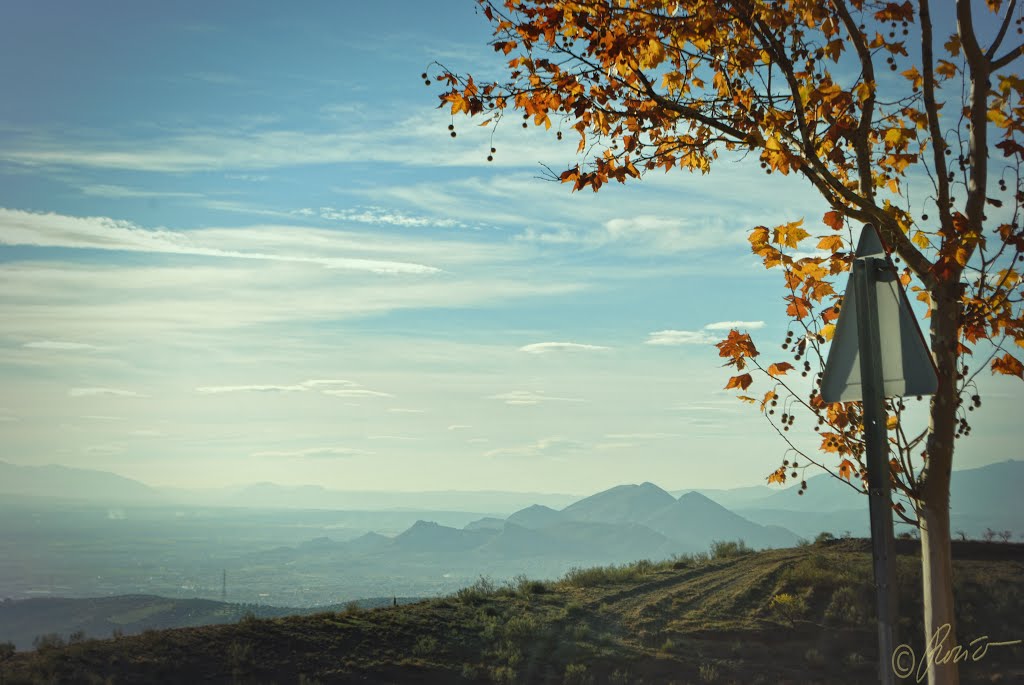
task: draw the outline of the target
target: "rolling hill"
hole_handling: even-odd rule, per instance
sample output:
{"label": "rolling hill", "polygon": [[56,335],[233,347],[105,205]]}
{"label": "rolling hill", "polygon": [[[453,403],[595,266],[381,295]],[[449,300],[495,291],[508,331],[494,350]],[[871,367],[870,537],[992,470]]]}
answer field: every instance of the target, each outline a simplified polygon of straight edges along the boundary
{"label": "rolling hill", "polygon": [[[0,681],[10,685],[41,682],[378,683],[458,684],[463,683],[659,683],[859,684],[876,681],[877,634],[872,608],[870,545],[866,540],[847,540],[748,554],[699,555],[672,562],[575,570],[556,582],[519,581],[498,589],[484,580],[451,596],[394,607],[321,611],[313,615],[267,618],[246,615],[233,624],[154,631],[118,639],[64,641],[59,635],[46,637],[34,653],[0,653]],[[954,545],[959,638],[963,645],[984,634],[993,642],[1017,637],[1024,605],[1024,545],[996,544]],[[920,619],[918,548],[901,540],[898,549],[900,607],[899,640],[924,655]],[[1024,645],[992,646],[982,658],[960,664],[962,684],[1021,682],[1024,677]]]}

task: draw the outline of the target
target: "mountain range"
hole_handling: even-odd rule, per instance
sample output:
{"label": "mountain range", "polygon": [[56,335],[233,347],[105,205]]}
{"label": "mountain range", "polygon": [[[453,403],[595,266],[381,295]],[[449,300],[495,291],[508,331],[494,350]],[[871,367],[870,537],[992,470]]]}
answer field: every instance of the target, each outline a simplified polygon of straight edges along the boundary
{"label": "mountain range", "polygon": [[[570,521],[597,523],[630,523],[643,525],[668,539],[692,546],[707,539],[706,534],[696,540],[686,532],[689,521],[719,516],[714,532],[751,535],[751,544],[764,539],[764,546],[778,546],[788,539],[780,528],[809,539],[823,530],[865,536],[869,530],[866,498],[848,483],[825,473],[807,478],[808,488],[801,496],[795,486],[782,489],[760,486],[720,489],[666,491],[651,483],[618,486],[589,497],[558,493],[487,491],[374,492],[332,490],[316,485],[288,486],[266,483],[207,490],[157,488],[113,473],[55,465],[25,466],[0,461],[0,493],[8,497],[53,498],[101,502],[106,505],[193,505],[263,509],[310,509],[360,511],[425,511],[438,510],[489,513],[471,524],[472,529],[502,530],[509,523],[534,531]],[[951,528],[977,538],[986,529],[1024,531],[1024,508],[1019,506],[1019,493],[1024,486],[1024,461],[1009,460],[977,468],[954,471],[951,490]],[[703,498],[683,500],[690,493],[700,494]],[[711,503],[719,507],[712,514]]]}

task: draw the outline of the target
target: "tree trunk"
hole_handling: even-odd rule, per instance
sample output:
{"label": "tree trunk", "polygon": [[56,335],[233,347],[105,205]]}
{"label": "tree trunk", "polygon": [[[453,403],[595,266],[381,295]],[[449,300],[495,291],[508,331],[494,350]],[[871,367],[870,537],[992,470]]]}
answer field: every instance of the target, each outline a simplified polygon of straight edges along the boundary
{"label": "tree trunk", "polygon": [[935,305],[930,324],[931,348],[938,374],[938,388],[931,401],[929,434],[927,440],[927,459],[922,479],[919,506],[924,617],[924,648],[918,654],[918,662],[925,660],[929,685],[957,685],[959,681],[957,663],[950,652],[956,644],[956,626],[954,609],[949,507],[949,499],[958,399],[958,359],[957,348],[960,320],[959,283],[946,281],[932,289]]}
{"label": "tree trunk", "polygon": [[925,503],[921,515],[921,529],[922,579],[924,595],[924,628],[925,638],[923,649],[915,650],[918,660],[915,676],[926,668],[929,685],[957,685],[959,681],[957,664],[954,659],[955,652],[951,652],[956,642],[954,606],[952,587],[952,573],[948,507],[933,508],[930,503]]}

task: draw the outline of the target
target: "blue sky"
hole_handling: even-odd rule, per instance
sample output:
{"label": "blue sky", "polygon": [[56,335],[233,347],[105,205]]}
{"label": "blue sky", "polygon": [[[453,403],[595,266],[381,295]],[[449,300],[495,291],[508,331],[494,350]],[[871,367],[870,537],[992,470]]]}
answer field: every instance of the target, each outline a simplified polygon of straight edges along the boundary
{"label": "blue sky", "polygon": [[[538,130],[502,127],[495,136],[461,119],[451,139],[446,115],[419,76],[434,60],[485,77],[499,75],[502,62],[486,44],[489,28],[470,0],[436,3],[304,3],[301,9],[268,2],[65,3],[57,13],[36,2],[11,6],[0,31],[0,319],[0,458],[23,464],[55,463],[110,470],[158,485],[210,486],[262,480],[361,489],[512,489],[585,493],[625,482],[653,481],[667,487],[720,487],[761,483],[785,447],[762,417],[722,389],[728,376],[712,344],[736,321],[769,351],[785,333],[780,275],[763,271],[744,239],[751,228],[804,218],[815,234],[826,206],[800,179],[765,176],[755,163],[720,162],[709,177],[657,173],[635,184],[582,193],[539,179],[542,163],[558,169],[575,160],[575,143]],[[960,468],[1021,456],[1011,405],[1024,399],[1018,382],[985,378],[986,406],[958,457]]]}

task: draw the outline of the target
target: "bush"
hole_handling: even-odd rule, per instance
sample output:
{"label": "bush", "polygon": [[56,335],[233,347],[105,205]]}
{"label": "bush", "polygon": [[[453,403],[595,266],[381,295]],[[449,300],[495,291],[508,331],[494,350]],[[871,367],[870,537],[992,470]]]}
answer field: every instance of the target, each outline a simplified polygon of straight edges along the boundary
{"label": "bush", "polygon": [[713,683],[718,681],[719,677],[719,673],[717,668],[714,664],[702,663],[699,668],[699,674],[702,681],[706,683]]}
{"label": "bush", "polygon": [[413,655],[420,657],[425,657],[434,653],[438,647],[438,641],[434,636],[428,635],[422,635],[417,640],[412,649]]}
{"label": "bush", "polygon": [[8,641],[0,643],[0,661],[3,661],[12,657],[16,650],[14,643]]}
{"label": "bush", "polygon": [[843,586],[836,589],[833,593],[830,603],[825,611],[825,620],[832,622],[855,626],[865,623],[869,619],[865,608],[871,605],[860,591],[851,586]]}
{"label": "bush", "polygon": [[515,615],[506,622],[503,627],[503,633],[506,638],[514,642],[526,642],[531,640],[536,637],[542,626],[540,621],[529,614]]}
{"label": "bush", "polygon": [[768,605],[769,610],[777,617],[791,624],[797,619],[803,617],[806,613],[808,608],[804,598],[792,595],[788,593],[781,593],[772,597]]}
{"label": "bush", "polygon": [[814,540],[815,544],[823,544],[835,540],[835,536],[830,532],[826,531],[822,531],[816,536]]}
{"label": "bush", "polygon": [[561,582],[568,585],[578,587],[591,587],[625,582],[636,580],[653,572],[656,567],[650,560],[641,560],[631,564],[613,565],[583,569],[576,567],[571,568],[563,577]]}
{"label": "bush", "polygon": [[350,616],[359,614],[363,612],[363,609],[357,601],[351,601],[345,604],[343,613]]}
{"label": "bush", "polygon": [[258,623],[259,619],[255,613],[251,610],[246,610],[239,619],[238,623],[242,625],[250,625]]}
{"label": "bush", "polygon": [[711,547],[711,557],[715,559],[719,559],[735,557],[746,555],[754,552],[752,548],[748,547],[742,539],[737,541],[713,541]]}
{"label": "bush", "polygon": [[58,633],[49,633],[38,636],[33,640],[33,647],[38,651],[42,651],[59,648],[65,646],[65,641]]}
{"label": "bush", "polygon": [[512,594],[516,594],[525,597],[535,594],[543,594],[549,591],[548,585],[542,581],[529,579],[526,575],[520,574],[506,582],[506,587]]}
{"label": "bush", "polygon": [[459,589],[456,594],[457,598],[464,603],[473,603],[495,594],[497,588],[494,582],[490,579],[481,575],[479,579],[469,586]]}
{"label": "bush", "polygon": [[586,666],[582,664],[567,664],[564,674],[563,681],[564,685],[588,685],[594,682],[593,677],[589,674]]}
{"label": "bush", "polygon": [[826,660],[818,649],[811,647],[805,653],[805,661],[809,664],[815,667],[822,667],[825,663]]}

